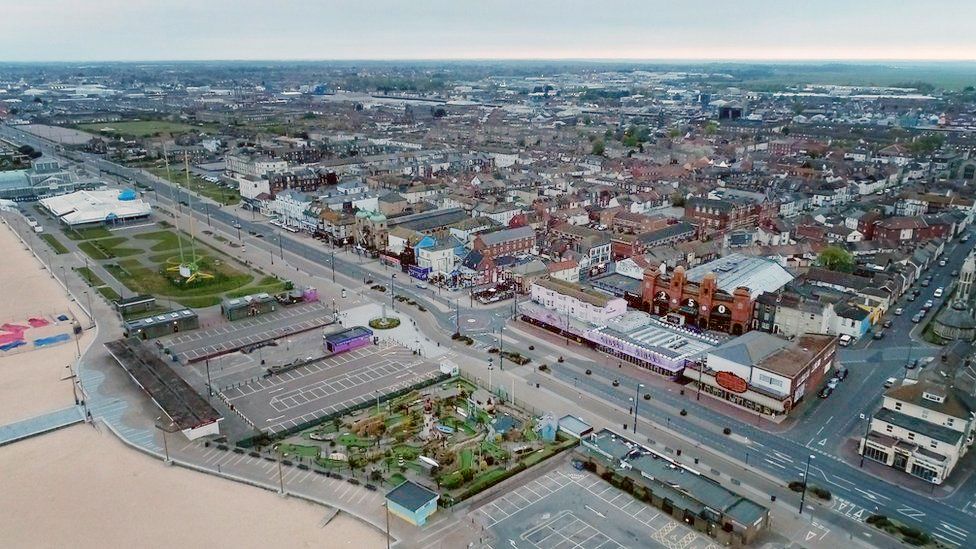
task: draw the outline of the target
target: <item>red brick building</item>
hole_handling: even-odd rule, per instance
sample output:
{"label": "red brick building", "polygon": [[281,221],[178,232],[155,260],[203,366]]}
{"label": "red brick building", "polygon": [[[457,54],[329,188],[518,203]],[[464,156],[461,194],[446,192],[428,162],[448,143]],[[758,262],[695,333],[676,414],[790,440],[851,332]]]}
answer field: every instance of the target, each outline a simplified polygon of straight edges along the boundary
{"label": "red brick building", "polygon": [[952,224],[942,220],[940,216],[922,216],[920,217],[894,217],[878,221],[874,224],[873,239],[878,240],[889,240],[898,242],[913,241],[922,241],[946,237],[952,229]]}
{"label": "red brick building", "polygon": [[642,304],[652,314],[668,317],[669,320],[710,330],[721,331],[738,335],[748,330],[752,316],[753,302],[749,288],[743,287],[736,288],[731,294],[718,288],[718,276],[714,273],[709,273],[698,283],[688,281],[684,267],[678,266],[668,275],[656,270],[645,271],[642,292]]}
{"label": "red brick building", "polygon": [[479,234],[473,242],[472,248],[486,257],[493,259],[503,256],[515,256],[530,253],[535,243],[535,231],[529,226],[520,227]]}

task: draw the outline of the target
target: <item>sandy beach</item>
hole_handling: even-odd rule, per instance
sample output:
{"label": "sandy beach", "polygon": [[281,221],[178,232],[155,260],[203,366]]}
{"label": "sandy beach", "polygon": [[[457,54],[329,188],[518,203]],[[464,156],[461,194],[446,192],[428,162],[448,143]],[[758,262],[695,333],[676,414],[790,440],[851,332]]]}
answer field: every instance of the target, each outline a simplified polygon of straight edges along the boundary
{"label": "sandy beach", "polygon": [[3,488],[0,494],[0,532],[4,532],[2,546],[14,548],[65,547],[262,547],[373,548],[386,547],[383,534],[347,515],[339,514],[325,528],[320,526],[327,510],[295,498],[281,498],[277,494],[163,463],[124,446],[103,426],[97,431],[88,425],[83,424],[0,447],[0,469],[3,473]]}
{"label": "sandy beach", "polygon": [[[77,347],[73,341],[46,348],[0,357],[0,424],[6,424],[70,406],[75,404],[70,380],[61,381],[71,375],[66,365],[75,363],[78,348],[84,350],[94,335],[90,329],[82,335]],[[62,314],[69,311],[78,319],[83,313],[70,302],[62,288],[21,243],[9,226],[0,223],[0,299],[0,324],[7,322],[18,324],[33,316]]]}

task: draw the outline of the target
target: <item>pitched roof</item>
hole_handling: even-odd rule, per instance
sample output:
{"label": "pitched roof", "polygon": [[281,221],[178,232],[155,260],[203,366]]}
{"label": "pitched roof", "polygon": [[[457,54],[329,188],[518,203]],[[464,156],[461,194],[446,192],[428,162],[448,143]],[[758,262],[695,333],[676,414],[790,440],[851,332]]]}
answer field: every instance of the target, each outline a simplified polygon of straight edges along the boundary
{"label": "pitched roof", "polygon": [[761,331],[750,331],[743,335],[728,341],[710,350],[709,353],[736,363],[746,365],[754,365],[791,344],[786,340]]}

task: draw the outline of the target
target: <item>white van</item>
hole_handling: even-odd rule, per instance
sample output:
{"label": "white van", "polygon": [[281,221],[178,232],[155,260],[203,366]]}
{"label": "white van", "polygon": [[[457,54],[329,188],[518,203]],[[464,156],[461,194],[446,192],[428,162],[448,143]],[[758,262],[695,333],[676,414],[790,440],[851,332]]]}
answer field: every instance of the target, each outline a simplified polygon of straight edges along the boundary
{"label": "white van", "polygon": [[849,346],[853,341],[853,339],[850,335],[846,334],[844,334],[840,336],[839,342],[840,346],[845,347]]}

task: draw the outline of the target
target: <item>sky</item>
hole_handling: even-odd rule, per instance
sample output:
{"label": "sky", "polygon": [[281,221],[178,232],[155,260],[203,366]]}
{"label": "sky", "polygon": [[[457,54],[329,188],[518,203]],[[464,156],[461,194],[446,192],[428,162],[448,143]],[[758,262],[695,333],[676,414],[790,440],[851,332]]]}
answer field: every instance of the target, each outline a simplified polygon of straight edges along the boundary
{"label": "sky", "polygon": [[500,59],[769,60],[976,60],[976,0],[561,0],[403,0],[1,0],[0,5],[0,61],[55,61],[281,59]]}

